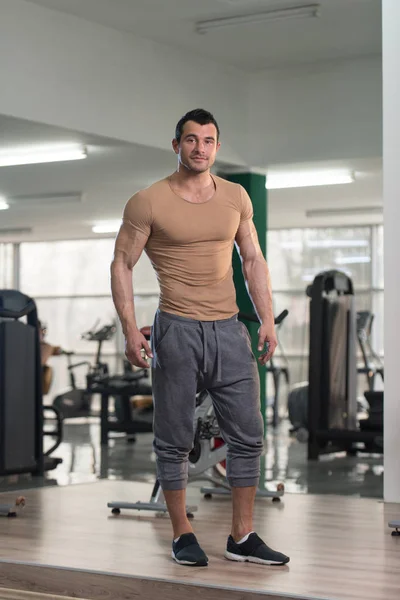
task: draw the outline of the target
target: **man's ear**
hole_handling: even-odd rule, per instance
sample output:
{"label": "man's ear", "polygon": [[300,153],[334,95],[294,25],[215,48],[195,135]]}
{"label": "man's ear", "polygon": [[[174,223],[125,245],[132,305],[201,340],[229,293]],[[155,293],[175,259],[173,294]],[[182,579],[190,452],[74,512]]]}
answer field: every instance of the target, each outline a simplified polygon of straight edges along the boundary
{"label": "man's ear", "polygon": [[179,142],[174,138],[172,141],[172,145],[173,149],[176,154],[179,154]]}

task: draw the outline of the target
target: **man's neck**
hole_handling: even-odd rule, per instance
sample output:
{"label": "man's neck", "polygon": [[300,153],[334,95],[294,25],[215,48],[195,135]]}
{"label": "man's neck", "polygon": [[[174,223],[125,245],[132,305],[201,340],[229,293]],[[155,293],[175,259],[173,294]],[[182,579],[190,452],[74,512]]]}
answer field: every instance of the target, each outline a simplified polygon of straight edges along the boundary
{"label": "man's neck", "polygon": [[213,183],[209,168],[207,171],[200,173],[194,173],[183,167],[174,172],[171,177],[171,181],[177,185],[181,187],[185,187],[188,189],[196,190],[203,189],[207,187]]}

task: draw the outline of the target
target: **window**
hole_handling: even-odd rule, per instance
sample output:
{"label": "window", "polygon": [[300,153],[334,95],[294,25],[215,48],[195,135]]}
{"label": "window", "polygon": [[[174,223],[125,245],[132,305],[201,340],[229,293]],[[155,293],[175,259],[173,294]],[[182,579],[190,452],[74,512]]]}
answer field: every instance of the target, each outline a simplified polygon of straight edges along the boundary
{"label": "window", "polygon": [[355,302],[356,310],[372,310],[375,315],[373,331],[373,346],[376,352],[383,353],[383,226],[374,227],[353,227],[274,230],[268,231],[267,237],[268,249],[267,253],[272,282],[275,314],[279,314],[285,308],[289,310],[289,316],[278,333],[280,343],[276,354],[283,351],[289,359],[291,384],[308,379],[309,324],[309,299],[306,294],[306,288],[320,271],[335,269],[345,272],[352,279],[355,290]]}
{"label": "window", "polygon": [[[280,350],[284,351],[290,362],[291,384],[308,378],[309,301],[305,290],[319,271],[333,268],[345,271],[354,281],[356,310],[366,309],[374,311],[373,350],[383,355],[383,226],[364,227],[318,228],[275,230],[268,231],[268,258],[274,295],[274,314],[288,308],[290,315],[279,330]],[[75,351],[80,356],[94,358],[96,344],[81,339],[81,335],[98,321],[100,326],[117,318],[111,297],[110,268],[115,240],[109,238],[20,244],[20,290],[36,299],[41,319],[47,324],[49,341]],[[159,285],[148,257],[144,253],[134,270],[133,283],[136,316],[139,327],[152,324],[159,299]],[[0,244],[0,287],[13,287],[14,244]],[[118,326],[118,333],[113,340],[104,344],[104,357],[116,364],[124,351],[122,333]],[[61,367],[62,359],[53,359],[53,364],[58,363]]]}
{"label": "window", "polygon": [[[82,334],[93,328],[97,328],[115,321],[118,326],[117,332],[113,339],[102,344],[102,356],[110,367],[110,372],[115,373],[121,366],[121,359],[124,354],[124,343],[111,295],[110,268],[114,247],[114,239],[93,239],[20,244],[20,288],[24,293],[33,297],[37,304],[39,317],[48,327],[47,341],[77,353],[72,362],[80,362],[84,360],[94,363],[97,343],[82,339]],[[135,309],[138,326],[151,325],[158,305],[159,286],[151,264],[147,256],[143,254],[134,270],[133,283],[135,298]],[[68,385],[66,358],[56,356],[50,360],[54,370],[54,380],[51,392],[52,397]],[[77,380],[83,386],[87,367],[83,366],[76,371]]]}
{"label": "window", "polygon": [[36,243],[23,243],[20,247],[20,287],[24,293],[33,297],[53,297],[70,295],[77,296],[110,294],[110,265],[115,241],[111,239],[96,239],[94,240],[78,240]]}
{"label": "window", "polygon": [[268,246],[268,261],[270,265],[273,287],[279,291],[288,290],[304,290],[307,284],[312,282],[315,276],[321,271],[332,269],[342,270],[350,276],[357,288],[369,288],[371,280],[371,231],[368,226],[359,228],[301,229],[275,230],[269,231],[267,236]]}
{"label": "window", "polygon": [[14,248],[13,244],[9,243],[0,243],[0,289],[8,289],[13,288],[13,268],[14,252]]}

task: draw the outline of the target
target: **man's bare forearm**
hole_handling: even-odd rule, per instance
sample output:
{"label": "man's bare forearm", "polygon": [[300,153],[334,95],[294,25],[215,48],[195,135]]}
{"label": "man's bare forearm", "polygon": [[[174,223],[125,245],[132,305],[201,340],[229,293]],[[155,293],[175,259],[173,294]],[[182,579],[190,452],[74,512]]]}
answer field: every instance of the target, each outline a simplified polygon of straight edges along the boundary
{"label": "man's bare forearm", "polygon": [[262,323],[274,323],[274,318],[272,300],[272,293],[269,269],[267,264],[263,256],[260,255],[250,260],[243,261],[243,272],[249,294],[259,318]]}
{"label": "man's bare forearm", "polygon": [[137,325],[135,316],[133,288],[132,283],[132,271],[127,265],[122,262],[113,262],[111,266],[111,285],[113,301],[122,326],[123,332],[126,338],[131,331],[137,330]]}

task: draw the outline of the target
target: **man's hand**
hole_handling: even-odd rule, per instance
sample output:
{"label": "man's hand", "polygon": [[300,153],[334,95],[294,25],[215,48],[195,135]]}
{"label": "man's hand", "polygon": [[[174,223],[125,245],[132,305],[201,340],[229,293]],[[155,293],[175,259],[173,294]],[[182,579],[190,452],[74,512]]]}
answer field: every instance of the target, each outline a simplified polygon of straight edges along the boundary
{"label": "man's hand", "polygon": [[260,328],[258,332],[259,336],[258,347],[258,351],[263,351],[265,347],[265,343],[267,345],[266,351],[258,358],[260,364],[265,365],[271,358],[278,344],[275,332],[274,324],[263,323]]}
{"label": "man's hand", "polygon": [[137,329],[128,335],[125,340],[125,354],[130,363],[135,366],[143,368],[149,368],[149,364],[143,356],[143,351],[146,356],[152,358],[153,356],[149,345],[146,339],[142,333]]}

